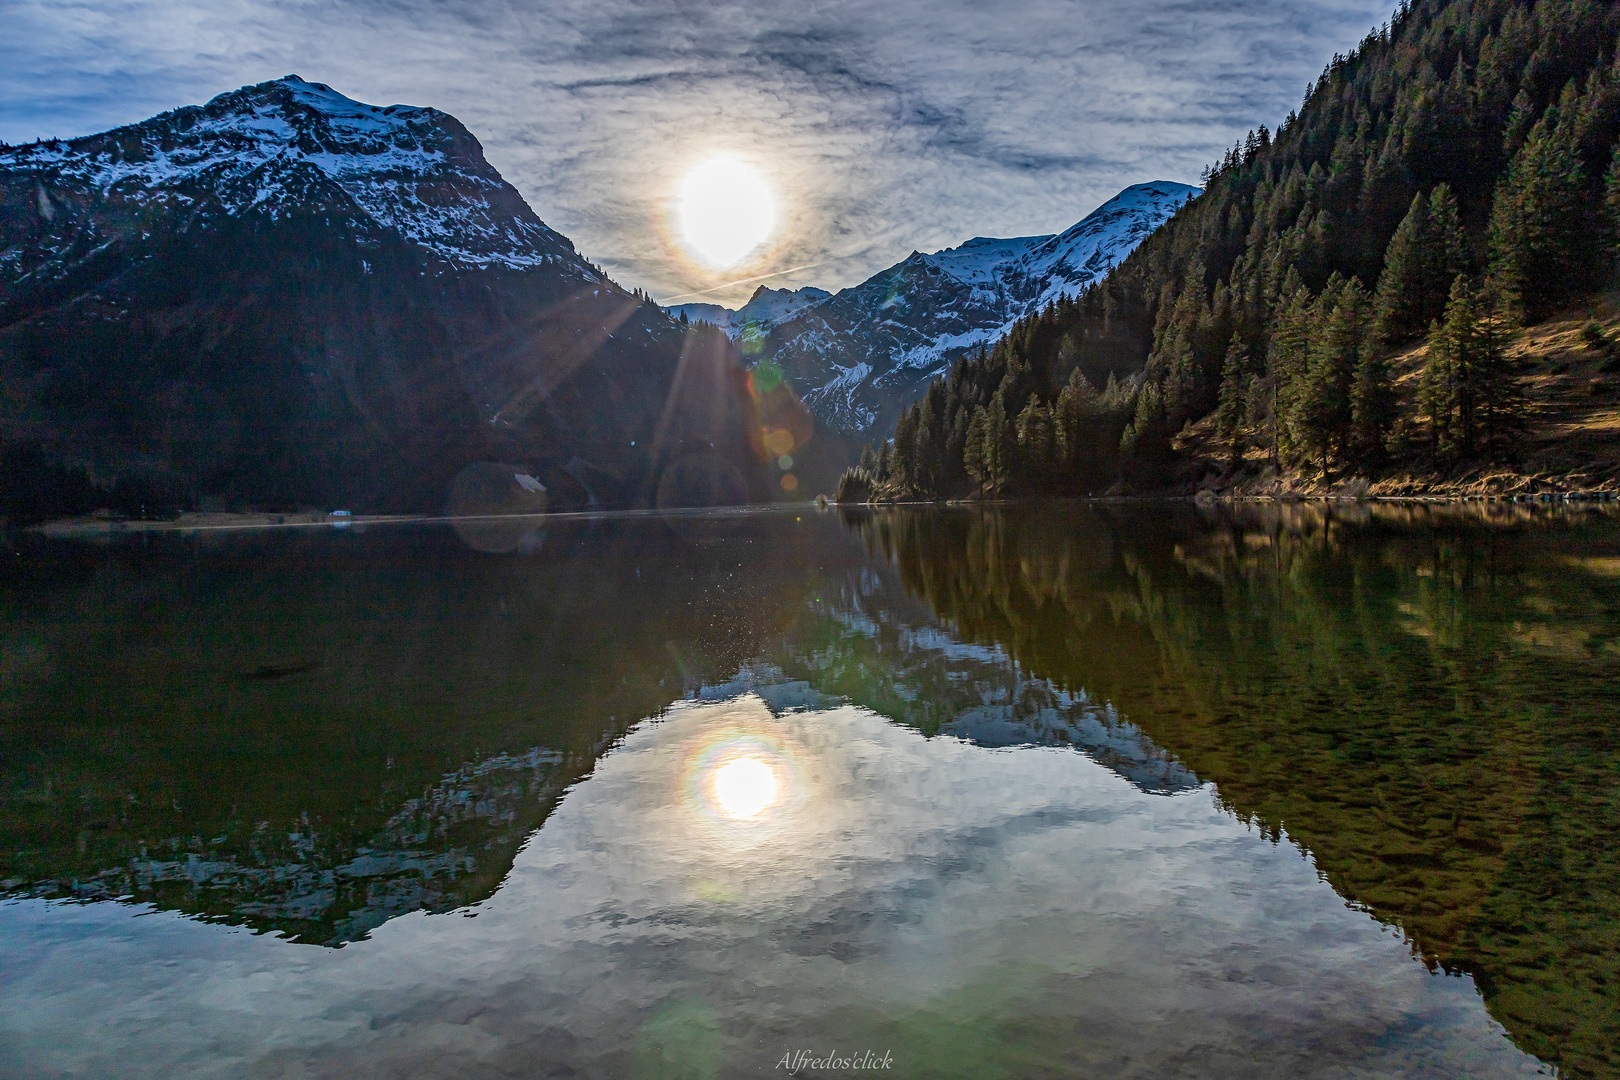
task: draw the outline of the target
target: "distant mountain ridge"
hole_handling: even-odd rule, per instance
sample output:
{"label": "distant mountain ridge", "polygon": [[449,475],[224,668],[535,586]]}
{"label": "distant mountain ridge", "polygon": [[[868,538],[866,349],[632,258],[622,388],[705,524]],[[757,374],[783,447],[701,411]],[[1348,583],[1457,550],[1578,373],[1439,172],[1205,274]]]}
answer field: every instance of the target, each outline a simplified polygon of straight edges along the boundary
{"label": "distant mountain ridge", "polygon": [[705,321],[723,330],[735,341],[746,332],[764,333],[771,327],[833,296],[825,290],[809,286],[794,290],[779,290],[760,285],[743,307],[733,310],[717,304],[695,303],[668,306],[664,309],[673,317]]}
{"label": "distant mountain ridge", "polygon": [[956,357],[999,338],[1019,319],[1034,313],[1061,296],[1073,296],[1102,277],[1200,190],[1193,186],[1168,180],[1131,185],[1061,234],[1003,239],[977,237],[954,248],[928,254],[916,253],[858,285],[828,297],[822,290],[758,290],[747,306],[735,312],[713,305],[683,305],[668,310],[715,323],[735,339],[750,333],[760,338],[759,353],[785,369],[821,424],[856,437],[886,437],[899,411]]}
{"label": "distant mountain ridge", "polygon": [[367,105],[290,75],[98,135],[0,149],[0,516],[25,517],[110,506],[136,513],[197,507],[343,506],[359,511],[442,511],[465,469],[495,463],[478,476],[537,476],[551,505],[637,505],[768,499],[781,491],[755,447],[769,422],[723,336],[686,331],[650,303],[617,286],[544,223],[487,161],[476,138],[454,118],[433,108]]}

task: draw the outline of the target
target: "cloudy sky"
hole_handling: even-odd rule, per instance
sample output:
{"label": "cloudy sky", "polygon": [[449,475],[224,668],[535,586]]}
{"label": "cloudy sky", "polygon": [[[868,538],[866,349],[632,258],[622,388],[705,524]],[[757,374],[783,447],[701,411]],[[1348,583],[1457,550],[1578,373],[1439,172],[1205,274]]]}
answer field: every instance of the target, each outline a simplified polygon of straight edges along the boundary
{"label": "cloudy sky", "polygon": [[[660,299],[741,301],[761,278],[778,287],[851,285],[916,250],[935,250],[977,235],[1014,236],[1061,231],[1128,184],[1161,178],[1196,183],[1202,168],[1253,126],[1276,126],[1335,52],[1348,51],[1390,12],[1388,0],[890,0],[883,2],[660,0],[0,0],[0,139],[12,142],[95,132],[291,72],[368,102],[431,105],[455,114],[479,137],[489,158],[545,219],[625,285],[644,288]],[[674,193],[688,169],[719,153],[756,164],[778,196],[776,237],[743,265],[719,272],[696,267],[670,236]]]}

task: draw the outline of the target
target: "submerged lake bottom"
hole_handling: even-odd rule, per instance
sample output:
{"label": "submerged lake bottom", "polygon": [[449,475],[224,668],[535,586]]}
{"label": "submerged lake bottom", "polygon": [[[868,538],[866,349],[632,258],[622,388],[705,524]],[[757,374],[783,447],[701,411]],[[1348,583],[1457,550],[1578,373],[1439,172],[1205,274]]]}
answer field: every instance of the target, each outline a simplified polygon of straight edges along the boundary
{"label": "submerged lake bottom", "polygon": [[0,596],[5,814],[0,911],[0,1073],[9,1076],[469,1076],[704,1077],[798,1075],[1194,1077],[1616,1075],[1617,707],[1610,701],[1620,636],[1620,521],[1603,510],[1052,508],[612,519],[467,537],[437,524],[270,535],[18,542]]}

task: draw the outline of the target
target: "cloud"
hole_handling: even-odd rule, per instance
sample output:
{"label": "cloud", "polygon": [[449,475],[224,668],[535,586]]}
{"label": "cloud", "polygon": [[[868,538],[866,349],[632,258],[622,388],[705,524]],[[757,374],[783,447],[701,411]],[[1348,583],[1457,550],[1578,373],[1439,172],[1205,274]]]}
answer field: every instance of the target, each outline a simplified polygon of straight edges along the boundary
{"label": "cloud", "polygon": [[[1061,230],[1129,183],[1155,179],[1196,181],[1202,168],[1253,126],[1278,124],[1333,53],[1347,51],[1388,14],[1384,1],[1334,0],[1279,4],[1257,0],[1031,0],[1018,4],[952,0],[877,4],[802,0],[149,0],[0,0],[0,139],[86,134],[292,71],[370,103],[430,104],[455,114],[480,138],[490,159],[546,220],[622,282],[665,297],[803,265],[772,284],[851,285],[911,252],[953,245],[975,235],[1027,235]],[[781,195],[780,239],[751,263],[720,272],[695,268],[668,235],[669,199],[684,169],[718,151],[754,160]],[[752,291],[750,283],[714,295],[735,303]]]}

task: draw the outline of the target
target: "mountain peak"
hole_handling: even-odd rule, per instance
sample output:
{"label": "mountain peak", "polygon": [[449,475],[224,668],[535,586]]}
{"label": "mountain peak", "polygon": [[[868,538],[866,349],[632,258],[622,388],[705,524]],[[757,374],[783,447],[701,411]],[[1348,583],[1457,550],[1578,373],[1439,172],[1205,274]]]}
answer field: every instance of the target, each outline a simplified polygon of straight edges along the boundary
{"label": "mountain peak", "polygon": [[774,359],[793,374],[805,399],[825,425],[857,433],[884,434],[900,409],[957,356],[1001,337],[1018,319],[1037,312],[1060,297],[1076,295],[1104,276],[1199,190],[1174,181],[1152,181],[1127,187],[1060,234],[1002,238],[976,236],[955,247],[927,254],[916,252],[864,282],[777,324],[771,334]]}
{"label": "mountain peak", "polygon": [[477,140],[454,118],[436,109],[403,105],[375,106],[356,101],[323,84],[292,75],[220,94],[202,106],[189,106],[101,135],[0,151],[0,168],[28,170],[44,185],[143,204],[176,202],[237,217],[250,212],[281,218],[308,204],[311,177],[324,177],[344,193],[360,215],[455,266],[524,269],[548,263],[579,278],[595,279],[597,275],[577,256],[570,243],[545,225],[487,161]]}

